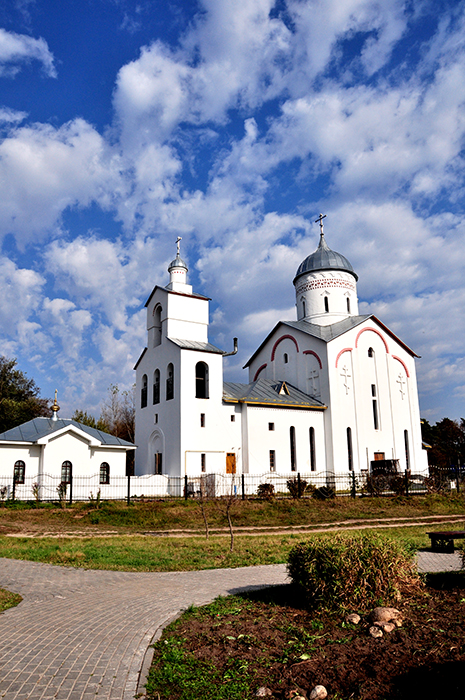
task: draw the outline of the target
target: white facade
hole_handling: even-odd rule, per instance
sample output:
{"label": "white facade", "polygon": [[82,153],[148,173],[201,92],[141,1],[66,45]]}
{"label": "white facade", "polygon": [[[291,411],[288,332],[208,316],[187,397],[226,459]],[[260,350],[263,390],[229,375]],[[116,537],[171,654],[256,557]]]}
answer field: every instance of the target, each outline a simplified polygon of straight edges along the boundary
{"label": "white facade", "polygon": [[223,352],[208,343],[208,299],[193,293],[186,281],[187,267],[178,255],[169,267],[170,283],[166,288],[155,287],[147,303],[148,344],[136,366],[136,474],[197,475],[202,472],[227,473],[303,472],[322,471],[344,473],[370,470],[373,460],[398,460],[398,468],[419,472],[427,469],[426,453],[422,448],[414,353],[374,316],[358,316],[357,276],[347,259],[327,247],[322,228],[319,248],[301,263],[295,278],[297,322],[279,322],[247,363],[249,384],[223,383]]}
{"label": "white facade", "polygon": [[[93,481],[84,481],[73,488],[74,498],[88,498],[92,487],[94,496],[100,487],[102,497],[106,497],[106,491],[110,492],[112,482],[126,476],[126,453],[135,448],[132,444],[71,420],[56,420],[45,418],[35,418],[27,423],[0,434],[0,484],[11,484],[15,467],[19,469],[21,477],[16,486],[17,498],[32,499],[31,487],[34,483],[38,485],[41,498],[56,497],[56,483],[67,479],[71,475],[83,479],[93,479]],[[51,489],[54,493],[46,493]]]}

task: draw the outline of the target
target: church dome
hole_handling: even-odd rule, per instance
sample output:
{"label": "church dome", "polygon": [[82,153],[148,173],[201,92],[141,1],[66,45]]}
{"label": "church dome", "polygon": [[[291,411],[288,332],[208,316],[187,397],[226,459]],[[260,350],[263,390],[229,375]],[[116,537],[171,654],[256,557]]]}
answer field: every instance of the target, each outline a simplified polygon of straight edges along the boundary
{"label": "church dome", "polygon": [[346,257],[330,249],[325,240],[323,232],[321,233],[319,246],[316,251],[307,257],[300,265],[295,275],[294,284],[301,275],[311,272],[336,270],[351,273],[358,281],[358,277],[351,264]]}
{"label": "church dome", "polygon": [[168,272],[177,268],[180,268],[185,270],[188,271],[188,268],[186,264],[179,255],[179,253],[178,253],[175,258],[170,264],[168,268]]}

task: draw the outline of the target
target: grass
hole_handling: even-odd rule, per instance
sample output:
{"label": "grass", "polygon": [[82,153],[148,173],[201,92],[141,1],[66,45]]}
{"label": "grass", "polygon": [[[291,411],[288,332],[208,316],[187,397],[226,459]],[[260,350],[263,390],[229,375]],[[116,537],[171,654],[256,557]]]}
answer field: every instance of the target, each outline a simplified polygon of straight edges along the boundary
{"label": "grass", "polygon": [[4,589],[0,589],[0,613],[1,613],[10,608],[18,605],[22,601],[22,597],[18,594],[10,592]]}
{"label": "grass", "polygon": [[[6,502],[0,509],[0,531],[20,532],[26,530],[33,532],[54,532],[90,530],[95,533],[113,530],[121,534],[149,531],[190,529],[202,533],[204,526],[201,511],[196,501],[166,500],[136,501],[127,506],[125,502],[102,502],[99,509],[88,502],[76,503],[63,509],[52,503],[45,504]],[[256,500],[237,501],[231,510],[234,527],[286,527],[334,522],[344,520],[370,520],[382,518],[420,517],[428,515],[442,515],[463,513],[465,509],[465,496],[453,493],[446,495],[432,494],[424,496],[385,498],[356,498],[342,497],[325,501],[318,501],[314,499],[262,501]],[[209,525],[213,528],[227,526],[225,518],[213,503],[207,504]]]}
{"label": "grass", "polygon": [[[282,535],[274,534],[255,536],[236,534],[234,551],[229,553],[229,541],[227,537],[211,536],[207,542],[204,537],[166,538],[156,538],[148,536],[88,537],[66,537],[52,538],[0,537],[0,556],[83,568],[134,571],[186,571],[217,568],[231,568],[264,564],[286,563],[290,549],[299,542],[315,538],[333,538],[335,533],[308,535],[296,534]],[[417,527],[380,529],[375,531],[403,543],[411,552],[423,547],[429,547],[429,540],[426,535],[426,527]],[[363,532],[376,532],[370,529]]]}

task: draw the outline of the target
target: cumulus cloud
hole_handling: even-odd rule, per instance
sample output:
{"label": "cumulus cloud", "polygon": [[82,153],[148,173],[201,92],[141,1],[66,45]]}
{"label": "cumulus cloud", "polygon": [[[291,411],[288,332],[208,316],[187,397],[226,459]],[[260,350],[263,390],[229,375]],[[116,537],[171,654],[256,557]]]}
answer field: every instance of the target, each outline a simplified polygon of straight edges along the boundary
{"label": "cumulus cloud", "polygon": [[35,39],[29,36],[6,31],[5,29],[0,28],[0,76],[13,76],[20,71],[22,64],[35,60],[41,62],[44,73],[47,77],[55,78],[57,75],[54,63],[54,58],[48,47],[47,43],[43,38]]}

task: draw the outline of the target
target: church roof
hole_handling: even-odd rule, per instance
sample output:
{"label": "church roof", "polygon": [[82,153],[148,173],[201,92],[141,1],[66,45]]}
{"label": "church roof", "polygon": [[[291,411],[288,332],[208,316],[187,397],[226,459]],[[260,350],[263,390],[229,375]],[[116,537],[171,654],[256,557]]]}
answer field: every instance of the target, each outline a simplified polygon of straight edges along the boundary
{"label": "church roof", "polygon": [[223,351],[212,344],[207,342],[189,340],[172,338],[170,336],[169,340],[179,347],[183,349],[193,350],[211,353],[216,354],[224,354]]}
{"label": "church roof", "polygon": [[43,438],[67,427],[72,426],[86,433],[91,437],[99,441],[103,445],[135,448],[133,444],[117,437],[70,419],[59,419],[55,421],[50,418],[38,417],[0,434],[0,441],[34,443]]}
{"label": "church roof", "polygon": [[280,406],[281,407],[306,408],[325,409],[326,407],[321,401],[303,392],[286,382],[259,378],[255,382],[248,384],[228,382],[224,382],[223,387],[223,398],[224,402]]}
{"label": "church roof", "polygon": [[244,369],[248,367],[267,342],[278,326],[282,325],[296,329],[321,340],[327,343],[340,336],[367,320],[371,319],[375,323],[409,353],[414,357],[420,357],[415,352],[404,343],[386,326],[374,315],[359,315],[357,316],[350,316],[336,323],[324,326],[313,324],[303,320],[294,322],[290,321],[280,321],[276,325],[249,359],[244,366]]}
{"label": "church roof", "polygon": [[322,233],[320,237],[320,241],[317,250],[306,258],[300,265],[296,273],[294,280],[294,284],[300,276],[309,272],[329,270],[338,270],[348,272],[354,276],[357,281],[358,277],[349,261],[343,255],[336,252],[329,248]]}

